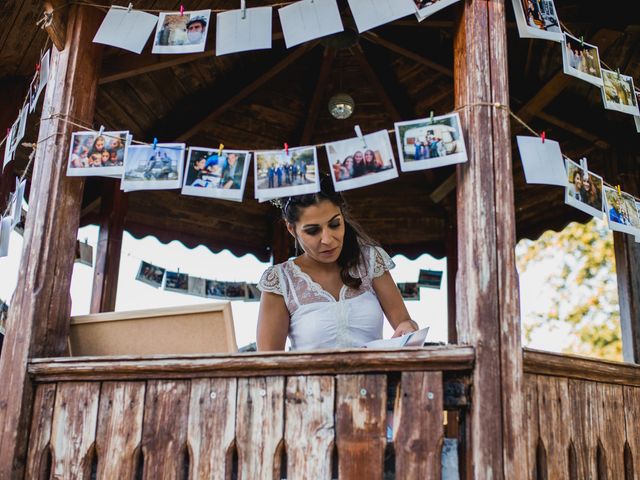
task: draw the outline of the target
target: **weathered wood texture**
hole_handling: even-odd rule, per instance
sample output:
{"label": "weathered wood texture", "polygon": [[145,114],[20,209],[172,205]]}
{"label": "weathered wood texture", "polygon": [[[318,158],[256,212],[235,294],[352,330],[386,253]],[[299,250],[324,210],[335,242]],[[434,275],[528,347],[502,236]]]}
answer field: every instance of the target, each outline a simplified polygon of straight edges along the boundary
{"label": "weathered wood texture", "polygon": [[43,1],[44,13],[47,19],[44,24],[44,28],[57,50],[60,51],[64,50],[66,43],[67,30],[66,14],[67,0],[48,0],[50,1]]}
{"label": "weathered wood texture", "polygon": [[47,464],[50,457],[51,423],[53,416],[56,388],[56,384],[42,384],[37,387],[34,400],[33,415],[29,439],[29,451],[27,462],[26,471],[29,472],[29,478],[37,480],[49,480],[50,476],[47,468]]}
{"label": "weathered wood texture", "polygon": [[521,478],[525,476],[522,382],[522,355],[520,340],[518,286],[515,262],[515,218],[510,143],[510,119],[507,111],[490,105],[496,103],[509,105],[504,1],[469,0],[465,2],[455,28],[454,49],[454,82],[456,107],[461,108],[462,129],[467,135],[468,162],[457,167],[457,221],[458,227],[457,318],[459,342],[476,346],[476,365],[474,371],[474,398],[470,414],[470,452],[473,464],[472,478]]}
{"label": "weathered wood texture", "polygon": [[40,145],[37,151],[30,195],[30,209],[25,228],[23,252],[21,262],[22,267],[8,316],[15,320],[9,323],[0,361],[0,383],[11,386],[0,391],[0,423],[3,427],[0,437],[0,479],[19,478],[24,465],[26,426],[32,401],[32,391],[26,372],[28,358],[46,355],[60,355],[65,352],[69,329],[70,301],[69,293],[82,195],[83,181],[66,176],[66,166],[71,127],[57,117],[50,118],[53,114],[68,115],[80,122],[92,123],[98,72],[102,49],[91,41],[100,21],[92,8],[76,6],[70,6],[66,48],[61,52],[54,50],[51,58],[50,77],[44,101],[39,138]]}
{"label": "weathered wood texture", "polygon": [[638,459],[640,455],[637,426],[638,407],[640,403],[640,388],[622,386],[617,384],[546,375],[526,374],[524,378],[526,405],[525,423],[527,428],[526,457],[527,479],[533,480],[541,478],[556,479],[585,479],[590,478],[627,479],[638,478]]}

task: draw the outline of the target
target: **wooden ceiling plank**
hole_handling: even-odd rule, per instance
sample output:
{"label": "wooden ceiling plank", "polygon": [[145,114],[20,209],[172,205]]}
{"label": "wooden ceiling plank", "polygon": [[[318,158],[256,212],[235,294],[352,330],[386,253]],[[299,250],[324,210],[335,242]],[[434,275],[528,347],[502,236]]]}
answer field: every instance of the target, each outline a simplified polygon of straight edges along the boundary
{"label": "wooden ceiling plank", "polygon": [[335,58],[336,54],[335,50],[327,47],[324,51],[323,60],[318,78],[309,108],[308,113],[300,140],[300,145],[306,145],[311,139],[319,115],[321,104],[327,85],[327,80],[331,71]]}
{"label": "wooden ceiling plank", "polygon": [[610,148],[610,144],[593,133],[587,131],[571,123],[544,112],[538,112],[537,117],[542,120],[556,126],[581,138],[590,142],[599,149],[606,150]]}

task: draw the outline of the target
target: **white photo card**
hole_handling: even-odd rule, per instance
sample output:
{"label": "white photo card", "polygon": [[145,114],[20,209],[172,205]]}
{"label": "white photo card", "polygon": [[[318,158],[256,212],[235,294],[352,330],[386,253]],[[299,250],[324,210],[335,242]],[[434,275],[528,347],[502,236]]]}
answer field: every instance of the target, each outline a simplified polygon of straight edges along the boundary
{"label": "white photo card", "polygon": [[459,1],[460,0],[414,0],[417,9],[416,16],[420,22],[421,21],[439,11]]}
{"label": "white photo card", "polygon": [[164,268],[160,267],[144,261],[141,261],[140,267],[136,276],[136,280],[140,281],[156,288],[161,288],[165,272]]}
{"label": "white photo card", "polygon": [[152,53],[166,54],[167,53],[190,53],[203,52],[205,48],[208,30],[211,10],[198,10],[196,11],[172,12],[164,12],[159,15]]}
{"label": "white photo card", "polygon": [[270,49],[272,45],[272,7],[258,7],[241,10],[233,10],[219,13],[216,17],[216,55],[219,56],[232,53],[254,50]]}
{"label": "white photo card", "polygon": [[112,46],[140,54],[158,22],[158,17],[149,13],[124,7],[113,5],[107,13],[94,37],[93,42]]}
{"label": "white photo card", "polygon": [[336,0],[301,0],[279,9],[278,12],[284,36],[286,47],[290,48],[294,46],[311,40],[340,32],[344,30]]}
{"label": "white photo card", "polygon": [[540,137],[522,136],[517,136],[517,142],[523,166],[526,182],[529,184],[539,184],[556,185],[564,187],[567,182],[567,174],[565,168],[565,163],[558,142],[547,139],[543,141]]}
{"label": "white photo card", "polygon": [[640,116],[640,111],[632,77],[608,70],[602,69],[603,86],[602,91],[603,101],[605,108],[637,116]]}
{"label": "white photo card", "polygon": [[562,52],[564,73],[568,75],[574,76],[594,85],[602,87],[603,85],[598,47],[587,43],[570,35],[565,32],[563,38],[563,47]]}
{"label": "white photo card", "polygon": [[413,0],[347,0],[359,33],[366,31],[406,16],[411,15],[416,13],[416,7]]}
{"label": "white photo card", "polygon": [[184,157],[185,151],[185,144],[173,143],[156,144],[158,145],[132,145],[128,149],[124,164],[124,172],[121,185],[124,191],[164,189],[174,189],[181,188]]}
{"label": "white photo card", "polygon": [[325,146],[335,190],[342,191],[374,184],[395,178],[398,176],[389,135],[386,129],[373,133],[336,142],[328,143]]}
{"label": "white photo card", "polygon": [[603,202],[602,193],[603,181],[601,177],[583,169],[580,165],[568,159],[565,159],[566,164],[567,178],[565,193],[565,203],[593,216],[599,219],[603,219]]}
{"label": "white photo card", "polygon": [[181,194],[237,201],[242,201],[250,164],[251,153],[247,151],[210,149],[211,148],[190,147],[185,165],[184,180]]}
{"label": "white photo card", "polygon": [[399,122],[395,123],[395,131],[401,171],[413,171],[434,168],[453,164],[466,162],[467,158],[464,137],[461,131],[459,113],[454,113],[431,118]]}
{"label": "white photo card", "polygon": [[82,132],[73,132],[68,161],[67,176],[107,176],[122,175],[124,171],[124,162],[127,155],[131,137],[128,131],[111,131],[107,132],[84,131]]}
{"label": "white photo card", "polygon": [[618,231],[634,235],[640,235],[640,219],[634,197],[628,193],[612,188],[606,186],[603,188],[605,203],[605,208],[608,224],[611,230]]}
{"label": "white photo card", "polygon": [[553,0],[512,0],[519,34],[523,38],[537,38],[560,42],[564,41],[556,9]]}
{"label": "white photo card", "polygon": [[304,146],[283,150],[261,151],[255,152],[254,172],[255,192],[255,197],[261,201],[277,198],[314,193],[320,191],[317,157],[317,152],[315,146]]}

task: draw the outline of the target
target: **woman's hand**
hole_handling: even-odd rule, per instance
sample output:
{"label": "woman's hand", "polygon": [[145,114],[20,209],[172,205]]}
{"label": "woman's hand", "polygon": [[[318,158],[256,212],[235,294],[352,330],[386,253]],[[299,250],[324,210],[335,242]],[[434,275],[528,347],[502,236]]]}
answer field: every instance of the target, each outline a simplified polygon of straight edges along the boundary
{"label": "woman's hand", "polygon": [[395,338],[418,330],[419,328],[418,324],[413,320],[407,320],[400,323],[396,328],[391,338]]}

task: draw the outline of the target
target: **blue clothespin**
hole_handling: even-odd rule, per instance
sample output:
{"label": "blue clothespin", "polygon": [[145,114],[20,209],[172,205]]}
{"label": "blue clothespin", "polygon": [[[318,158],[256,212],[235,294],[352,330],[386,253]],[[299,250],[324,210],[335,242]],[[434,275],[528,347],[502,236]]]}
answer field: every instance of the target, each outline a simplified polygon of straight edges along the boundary
{"label": "blue clothespin", "polygon": [[158,139],[155,137],[154,136],[153,143],[153,150],[157,150]]}

